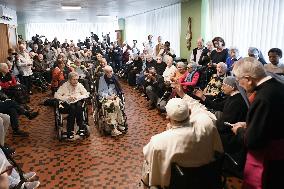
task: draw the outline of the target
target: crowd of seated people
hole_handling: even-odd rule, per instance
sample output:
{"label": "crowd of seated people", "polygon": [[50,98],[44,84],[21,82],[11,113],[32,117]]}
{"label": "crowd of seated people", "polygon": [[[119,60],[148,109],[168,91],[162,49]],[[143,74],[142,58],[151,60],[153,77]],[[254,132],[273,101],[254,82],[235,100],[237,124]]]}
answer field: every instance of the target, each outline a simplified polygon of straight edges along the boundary
{"label": "crowd of seated people", "polygon": [[[148,42],[144,44],[144,48],[139,55],[143,63],[142,70],[135,72],[136,76],[136,82],[134,88],[138,90],[149,102],[148,107],[149,110],[157,109],[166,113],[168,118],[171,111],[167,109],[167,103],[171,104],[172,100],[176,100],[176,97],[181,98],[188,96],[187,100],[211,112],[213,122],[217,132],[217,138],[220,136],[222,147],[226,153],[230,155],[238,164],[237,170],[242,174],[245,169],[247,154],[247,149],[243,135],[239,136],[242,131],[238,132],[231,126],[235,123],[241,123],[245,122],[253,99],[257,93],[247,90],[238,85],[238,80],[234,75],[234,66],[243,59],[239,52],[237,47],[226,48],[224,39],[217,37],[206,43],[207,47],[204,47],[202,39],[198,39],[197,46],[190,58],[189,62],[181,62],[169,53],[163,54],[164,50],[157,54],[155,51],[151,36],[148,36]],[[148,176],[145,181],[147,185],[151,186],[155,185],[163,188],[169,184],[169,168],[172,163],[177,163],[183,166],[199,166],[197,165],[186,165],[188,162],[181,157],[191,157],[185,152],[181,152],[177,148],[175,152],[166,152],[171,149],[171,145],[175,145],[172,140],[169,144],[162,137],[168,138],[174,131],[170,130],[152,137],[151,141],[145,147],[143,151],[148,167]],[[283,78],[277,77],[283,75],[283,63],[279,62],[282,56],[282,51],[277,48],[272,48],[268,53],[270,63],[266,64],[260,50],[254,47],[249,47],[247,55],[243,55],[243,57],[249,56],[258,61],[262,64],[265,71],[283,83]],[[137,61],[137,54],[130,54],[129,60],[125,65],[124,69],[132,69],[130,65],[134,65],[134,57]],[[134,86],[133,75],[126,75],[129,85]],[[226,163],[227,169],[235,169],[237,168]],[[156,47],[163,48],[161,38]],[[192,112],[199,112],[198,108],[190,107]],[[236,124],[240,129],[247,128],[241,124]],[[163,158],[163,153],[167,154],[174,153],[170,156]],[[157,61],[162,62],[162,66],[157,67]],[[170,118],[171,124],[176,122]],[[208,163],[213,160],[208,160]]]}
{"label": "crowd of seated people", "polygon": [[[26,132],[19,129],[18,115],[24,115],[30,119],[35,118],[38,113],[31,110],[26,102],[19,101],[8,89],[18,87],[27,97],[32,94],[33,82],[32,77],[38,73],[45,79],[56,98],[65,102],[69,101],[73,103],[65,103],[63,107],[69,111],[67,123],[68,138],[72,140],[75,120],[79,128],[78,135],[83,135],[82,127],[80,99],[89,95],[90,89],[91,74],[96,78],[91,81],[96,83],[100,101],[106,109],[112,109],[109,115],[109,125],[112,125],[110,135],[115,136],[121,135],[127,128],[123,124],[124,118],[119,107],[122,99],[118,98],[122,90],[114,74],[122,74],[128,83],[149,100],[148,109],[165,112],[169,118],[168,130],[152,138],[149,144],[144,148],[143,152],[149,168],[148,185],[168,186],[170,174],[169,170],[170,164],[174,162],[184,166],[199,166],[209,163],[213,158],[214,151],[227,152],[235,158],[244,170],[247,147],[242,140],[244,137],[241,132],[247,128],[244,124],[237,124],[240,130],[228,126],[225,122],[234,123],[246,121],[247,113],[255,95],[254,91],[241,89],[237,84],[242,79],[251,79],[246,77],[237,78],[233,76],[235,65],[243,59],[236,47],[226,48],[224,39],[217,37],[207,43],[205,48],[203,39],[198,39],[197,44],[188,62],[179,60],[167,40],[164,44],[160,35],[156,46],[152,40],[153,36],[149,34],[147,42],[144,42],[144,49],[137,49],[137,40],[133,40],[133,47],[129,44],[120,47],[116,42],[105,43],[101,42],[94,36],[76,46],[73,41],[65,41],[62,45],[56,38],[51,42],[39,44],[34,40],[28,45],[24,42],[20,41],[18,50],[9,49],[7,63],[0,64],[0,70],[1,74],[0,83],[3,98],[0,103],[0,129],[4,131],[0,137],[1,145],[5,146],[5,134],[7,134],[7,125],[11,124],[13,135],[28,136]],[[283,65],[280,61],[283,52],[277,48],[272,48],[268,53],[270,63],[266,64],[259,50],[252,46],[248,51],[248,55],[254,60],[260,61],[264,66],[265,71],[280,75],[284,74]],[[192,144],[189,136],[195,136],[204,143],[200,146]],[[163,162],[156,158],[163,156],[163,153],[170,154]],[[170,145],[176,145],[182,144],[179,149],[171,150]],[[171,135],[175,138],[173,143],[166,142]],[[78,97],[72,96],[72,92],[77,90]],[[195,157],[187,158],[194,151]],[[200,133],[199,129],[203,128],[206,133]],[[187,151],[189,145],[192,151]],[[181,135],[185,137],[174,137]]]}

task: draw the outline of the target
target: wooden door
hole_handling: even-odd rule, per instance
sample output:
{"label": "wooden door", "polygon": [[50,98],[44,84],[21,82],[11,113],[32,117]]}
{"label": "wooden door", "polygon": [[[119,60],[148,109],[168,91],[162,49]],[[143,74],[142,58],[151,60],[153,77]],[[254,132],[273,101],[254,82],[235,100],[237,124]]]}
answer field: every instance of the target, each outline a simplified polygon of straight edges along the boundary
{"label": "wooden door", "polygon": [[8,55],[9,42],[8,39],[8,28],[6,24],[0,24],[0,62],[6,62],[6,59]]}

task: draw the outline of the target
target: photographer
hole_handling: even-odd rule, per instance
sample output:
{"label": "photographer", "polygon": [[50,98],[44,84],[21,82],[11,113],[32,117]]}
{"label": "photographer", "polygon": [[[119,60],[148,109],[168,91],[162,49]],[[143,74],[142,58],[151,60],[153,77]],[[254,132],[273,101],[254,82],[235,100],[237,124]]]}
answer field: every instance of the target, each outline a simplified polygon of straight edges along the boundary
{"label": "photographer", "polygon": [[149,70],[148,74],[145,75],[146,85],[146,93],[150,101],[149,105],[148,110],[152,110],[152,109],[156,108],[157,103],[158,99],[162,97],[163,93],[165,92],[164,89],[165,88],[164,84],[164,80],[162,76],[157,74],[156,71],[157,70],[153,67],[152,66]]}
{"label": "photographer", "polygon": [[164,48],[161,49],[159,53],[159,56],[160,54],[163,58],[165,55],[168,55],[172,57],[174,59],[176,56],[174,51],[171,47],[170,49],[170,42],[168,41],[166,41],[164,45]]}
{"label": "photographer", "polygon": [[60,48],[60,43],[57,39],[57,37],[55,37],[53,41],[51,43],[51,47],[54,47],[55,49]]}
{"label": "photographer", "polygon": [[90,44],[90,38],[86,37],[85,41],[84,42],[84,46],[88,49],[90,49],[91,45]]}

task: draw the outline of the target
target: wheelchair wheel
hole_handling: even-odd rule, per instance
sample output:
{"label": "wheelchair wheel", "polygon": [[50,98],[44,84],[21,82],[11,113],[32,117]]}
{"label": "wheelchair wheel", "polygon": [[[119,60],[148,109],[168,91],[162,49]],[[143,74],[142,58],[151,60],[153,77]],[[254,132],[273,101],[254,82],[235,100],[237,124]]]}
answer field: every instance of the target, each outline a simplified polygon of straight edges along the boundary
{"label": "wheelchair wheel", "polygon": [[59,141],[62,141],[63,137],[63,131],[62,127],[59,127],[57,133],[57,137]]}
{"label": "wheelchair wheel", "polygon": [[63,120],[62,116],[59,116],[59,122],[57,130],[57,137],[59,141],[62,141],[64,137],[63,138],[64,133],[63,124]]}

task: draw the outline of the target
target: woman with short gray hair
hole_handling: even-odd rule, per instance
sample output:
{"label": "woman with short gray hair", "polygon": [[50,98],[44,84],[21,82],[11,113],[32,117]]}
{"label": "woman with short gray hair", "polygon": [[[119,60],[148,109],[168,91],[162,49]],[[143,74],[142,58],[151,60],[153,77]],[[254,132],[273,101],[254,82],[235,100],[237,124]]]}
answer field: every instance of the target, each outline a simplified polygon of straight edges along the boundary
{"label": "woman with short gray hair", "polygon": [[226,61],[227,67],[229,71],[231,71],[233,67],[234,63],[240,59],[241,59],[241,56],[239,54],[239,49],[236,47],[230,47],[229,52],[229,56]]}
{"label": "woman with short gray hair", "polygon": [[193,91],[194,87],[197,85],[199,78],[200,75],[198,71],[197,70],[197,64],[193,62],[189,62],[187,66],[187,71],[179,80],[179,82],[183,88],[183,89],[185,93]]}

